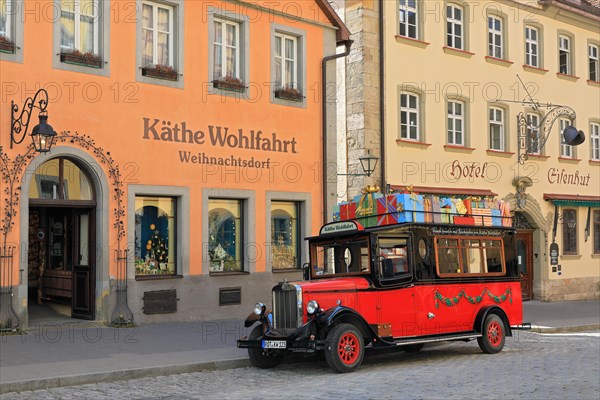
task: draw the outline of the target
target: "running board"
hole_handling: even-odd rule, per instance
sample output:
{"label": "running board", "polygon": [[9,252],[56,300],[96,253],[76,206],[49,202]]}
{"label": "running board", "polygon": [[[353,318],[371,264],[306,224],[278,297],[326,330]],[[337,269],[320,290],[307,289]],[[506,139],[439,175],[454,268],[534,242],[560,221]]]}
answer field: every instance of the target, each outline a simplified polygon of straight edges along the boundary
{"label": "running board", "polygon": [[392,341],[380,340],[379,343],[374,345],[373,347],[398,346],[439,342],[445,341],[460,340],[470,340],[482,337],[482,333],[472,332],[467,333],[462,333],[431,337],[423,337],[399,338]]}

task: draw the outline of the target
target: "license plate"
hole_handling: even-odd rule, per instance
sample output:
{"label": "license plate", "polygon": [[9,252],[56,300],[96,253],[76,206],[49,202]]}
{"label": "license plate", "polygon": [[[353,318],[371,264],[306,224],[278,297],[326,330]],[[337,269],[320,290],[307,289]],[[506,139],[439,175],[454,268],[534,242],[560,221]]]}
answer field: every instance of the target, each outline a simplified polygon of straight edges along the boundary
{"label": "license plate", "polygon": [[285,349],[286,347],[286,341],[270,340],[263,340],[262,343],[262,348],[267,349]]}

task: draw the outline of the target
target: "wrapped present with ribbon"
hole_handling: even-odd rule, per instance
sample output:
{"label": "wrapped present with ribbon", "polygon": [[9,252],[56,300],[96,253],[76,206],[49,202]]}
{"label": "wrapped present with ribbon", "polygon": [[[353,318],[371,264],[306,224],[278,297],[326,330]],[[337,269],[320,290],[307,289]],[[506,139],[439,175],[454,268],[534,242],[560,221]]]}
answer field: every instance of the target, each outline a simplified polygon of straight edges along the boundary
{"label": "wrapped present with ribbon", "polygon": [[441,222],[451,224],[453,223],[453,219],[456,213],[457,213],[455,205],[452,198],[441,198],[440,200],[442,216],[441,214]]}
{"label": "wrapped present with ribbon", "polygon": [[442,214],[442,212],[440,204],[440,199],[439,197],[434,195],[433,197],[432,195],[432,214],[433,222],[436,223],[440,223],[442,222],[441,218],[442,218],[441,212]]}
{"label": "wrapped present with ribbon", "polygon": [[356,219],[365,227],[377,226],[377,199],[384,197],[379,191],[379,186],[368,186],[362,189],[362,194],[354,198],[354,202],[356,203]]}
{"label": "wrapped present with ribbon", "polygon": [[340,205],[335,205],[333,206],[332,217],[333,221],[340,221],[341,216],[340,215]]}
{"label": "wrapped present with ribbon", "polygon": [[466,209],[466,214],[467,216],[471,214],[472,214],[472,208],[471,199],[472,198],[468,197],[462,200],[462,202]]}
{"label": "wrapped present with ribbon", "polygon": [[424,222],[428,223],[432,223],[433,221],[433,195],[424,195],[423,198],[424,218]]}
{"label": "wrapped present with ribbon", "polygon": [[493,226],[492,221],[492,217],[491,210],[486,208],[473,208],[472,211],[472,216],[474,217],[475,221],[475,225],[482,226]]}
{"label": "wrapped present with ribbon", "polygon": [[503,226],[501,215],[501,211],[500,210],[496,208],[497,209],[492,209],[490,210],[491,212],[492,226]]}
{"label": "wrapped present with ribbon", "polygon": [[501,200],[500,205],[500,209],[502,217],[502,222],[503,226],[507,227],[511,227],[512,225],[512,220],[510,210],[510,206],[508,202],[504,201]]}
{"label": "wrapped present with ribbon", "polygon": [[348,202],[346,203],[342,203],[339,205],[340,209],[340,220],[350,220],[355,218],[356,216],[356,212],[357,204],[353,202]]}
{"label": "wrapped present with ribbon", "polygon": [[454,216],[453,221],[454,224],[457,225],[476,225],[474,217],[458,216]]}
{"label": "wrapped present with ribbon", "polygon": [[456,213],[463,215],[467,214],[467,208],[464,203],[462,199],[454,199],[453,201],[456,208]]}
{"label": "wrapped present with ribbon", "polygon": [[398,202],[398,208],[402,205],[401,212],[399,208],[399,212],[403,216],[405,221],[398,221],[401,222],[424,222],[424,203],[422,195],[418,195],[414,193],[408,194],[402,193],[404,194],[396,194],[397,204]]}
{"label": "wrapped present with ribbon", "polygon": [[385,196],[377,199],[377,225],[380,226],[394,224],[398,222],[396,214],[397,212],[397,204],[395,196]]}

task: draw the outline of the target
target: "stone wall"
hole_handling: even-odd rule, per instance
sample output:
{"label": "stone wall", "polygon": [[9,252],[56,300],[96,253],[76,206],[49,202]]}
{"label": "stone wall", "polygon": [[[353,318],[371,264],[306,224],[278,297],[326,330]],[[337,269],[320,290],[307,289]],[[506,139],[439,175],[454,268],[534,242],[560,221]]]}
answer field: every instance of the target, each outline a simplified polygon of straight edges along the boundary
{"label": "stone wall", "polygon": [[362,176],[355,177],[351,176],[347,178],[347,194],[350,199],[360,193],[360,189],[367,185],[381,184],[380,164],[381,160],[380,137],[380,85],[379,76],[380,60],[378,2],[374,1],[356,1],[350,0],[345,3],[344,15],[346,24],[350,31],[353,44],[350,53],[346,58],[346,81],[345,101],[347,114],[346,123],[346,141],[348,173],[364,173],[358,158],[369,153],[380,159],[374,174],[370,177]]}
{"label": "stone wall", "polygon": [[600,277],[591,277],[589,278],[576,278],[549,280],[545,281],[543,285],[545,289],[540,300],[545,301],[560,301],[583,300],[595,300],[600,299]]}

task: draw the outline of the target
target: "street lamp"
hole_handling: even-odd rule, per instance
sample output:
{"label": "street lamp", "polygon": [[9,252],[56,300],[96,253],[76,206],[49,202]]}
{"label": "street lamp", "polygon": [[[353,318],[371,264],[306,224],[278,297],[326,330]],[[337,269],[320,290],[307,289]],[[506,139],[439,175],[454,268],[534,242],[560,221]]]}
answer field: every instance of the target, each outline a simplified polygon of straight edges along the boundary
{"label": "street lamp", "polygon": [[35,150],[41,153],[47,153],[52,147],[56,134],[51,125],[47,124],[48,115],[46,110],[48,103],[48,95],[45,89],[41,89],[36,92],[34,96],[27,98],[20,113],[17,118],[16,116],[19,111],[19,107],[11,100],[11,138],[10,147],[12,150],[13,144],[20,144],[24,139],[27,133],[32,113],[34,108],[39,109],[39,124],[35,126],[32,130],[31,136]]}
{"label": "street lamp", "polygon": [[365,176],[370,177],[374,172],[378,162],[378,157],[370,155],[370,151],[367,151],[367,155],[364,155],[359,158],[360,163],[364,173],[342,174],[336,174],[339,176]]}

